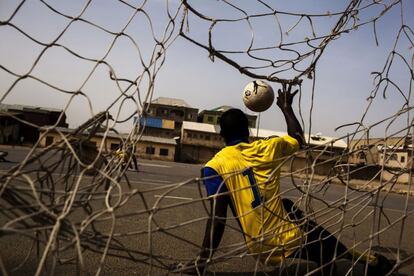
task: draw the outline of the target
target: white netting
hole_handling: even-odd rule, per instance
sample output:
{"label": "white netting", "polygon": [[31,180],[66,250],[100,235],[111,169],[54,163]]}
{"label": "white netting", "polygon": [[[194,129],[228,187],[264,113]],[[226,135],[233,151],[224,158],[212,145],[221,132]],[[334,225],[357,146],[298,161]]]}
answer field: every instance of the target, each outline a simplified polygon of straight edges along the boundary
{"label": "white netting", "polygon": [[[0,59],[1,103],[12,103],[27,96],[30,90],[44,102],[56,100],[67,114],[74,117],[79,126],[70,133],[63,132],[56,125],[48,127],[39,140],[56,131],[62,139],[42,148],[38,142],[10,169],[3,169],[0,183],[1,243],[0,266],[3,274],[95,274],[106,273],[168,274],[173,263],[191,260],[199,251],[205,222],[210,215],[201,179],[197,178],[199,167],[183,166],[180,170],[194,171],[194,177],[165,184],[145,182],[144,173],[131,173],[100,143],[96,148],[90,139],[98,132],[107,140],[116,128],[131,124],[132,117],[147,114],[143,102],[150,102],[157,93],[157,78],[161,68],[172,58],[178,71],[181,59],[168,54],[177,42],[201,49],[213,61],[220,60],[241,73],[255,79],[264,79],[276,85],[287,83],[300,86],[299,114],[309,138],[315,124],[312,118],[319,66],[325,53],[339,41],[368,28],[373,41],[381,46],[381,30],[376,27],[398,26],[392,36],[383,39],[393,42],[373,76],[373,86],[364,91],[368,101],[360,120],[337,127],[347,135],[339,137],[355,147],[326,159],[331,147],[308,148],[297,155],[307,160],[307,165],[299,169],[293,167],[283,175],[282,196],[293,199],[306,215],[324,226],[350,248],[370,253],[378,251],[397,261],[394,270],[409,274],[414,272],[411,262],[414,246],[409,238],[412,231],[412,200],[410,196],[412,177],[412,128],[413,40],[412,2],[403,0],[373,1],[351,1],[337,5],[335,11],[329,11],[320,3],[274,3],[270,1],[97,1],[22,0],[1,3],[0,34],[2,41]],[[235,218],[228,219],[224,242],[211,260],[210,271],[266,273],[270,270],[250,257]],[[357,156],[367,161],[371,148],[381,146],[383,160],[372,175],[365,173],[370,166],[350,164],[351,157]],[[144,131],[142,126],[135,124],[123,141],[124,151],[133,152]],[[392,102],[398,99],[397,109],[378,113],[373,120],[369,112],[381,96]],[[401,148],[407,155],[405,164],[391,168],[386,165]],[[408,179],[403,188],[407,193],[399,195],[389,192],[399,188],[401,176]],[[319,167],[328,162],[332,168],[324,177],[316,173]],[[176,176],[177,172],[161,167],[155,173]],[[304,95],[312,99],[309,109],[303,111],[302,102]],[[9,116],[25,124],[31,124],[12,113],[2,112],[2,116]],[[373,132],[382,134],[379,139],[369,142]],[[358,174],[366,175],[365,180],[351,181]],[[393,138],[400,147],[386,147]],[[130,154],[128,163],[134,163]]]}

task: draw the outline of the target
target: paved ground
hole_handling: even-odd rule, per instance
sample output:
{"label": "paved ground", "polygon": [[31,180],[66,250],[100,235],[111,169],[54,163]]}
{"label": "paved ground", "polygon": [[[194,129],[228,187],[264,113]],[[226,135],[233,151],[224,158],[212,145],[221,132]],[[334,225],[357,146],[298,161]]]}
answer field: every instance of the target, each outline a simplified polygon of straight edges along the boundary
{"label": "paved ground", "polygon": [[[202,202],[198,200],[205,194],[196,179],[202,166],[177,163],[145,160],[140,160],[140,172],[128,171],[129,187],[124,179],[116,189],[122,191],[123,197],[117,197],[115,190],[109,204],[114,206],[119,199],[120,207],[113,212],[101,212],[108,209],[105,205],[105,193],[97,194],[90,207],[95,216],[93,224],[87,224],[85,218],[90,217],[82,206],[75,206],[72,213],[67,217],[74,222],[84,222],[86,230],[94,228],[103,234],[115,233],[114,238],[126,247],[130,248],[135,261],[128,260],[126,255],[115,257],[108,256],[102,261],[102,255],[91,252],[97,249],[92,246],[82,254],[87,274],[95,274],[100,262],[104,263],[101,275],[147,275],[170,275],[165,267],[177,260],[185,261],[191,259],[198,251],[198,246],[201,242],[207,214]],[[400,259],[409,259],[399,271],[406,275],[414,275],[414,264],[412,264],[414,253],[414,241],[411,236],[414,230],[414,198],[402,194],[388,193],[375,194],[350,190],[341,185],[333,184],[321,187],[316,182],[309,186],[300,187],[301,182],[295,182],[303,191],[299,191],[287,177],[281,180],[284,197],[297,199],[310,189],[312,197],[312,206],[318,215],[317,220],[334,233],[340,233],[340,239],[349,245],[359,242],[358,249],[364,249],[370,246],[377,251],[393,258],[399,253]],[[234,219],[229,219],[221,249],[216,256],[231,256],[208,269],[216,275],[252,275],[255,270],[265,272],[273,269],[256,264],[253,258],[243,254],[243,238]],[[39,261],[36,252],[37,244],[21,235],[0,235],[0,252],[3,263],[11,275],[33,275]],[[10,163],[0,162],[0,170],[4,173],[27,155],[28,148],[8,148]],[[74,264],[57,264],[55,271],[57,275],[77,275]],[[73,246],[59,256],[63,259],[74,257],[76,251]],[[80,186],[87,187],[95,180],[88,176],[81,181]],[[3,229],[9,220],[0,212],[0,222]],[[368,237],[378,231],[379,235],[373,241]],[[61,175],[58,171],[51,176],[57,181]],[[380,223],[373,223],[373,216],[381,217]],[[52,259],[46,260],[49,265],[46,274],[50,273]],[[147,253],[157,258],[147,259]],[[347,206],[344,212],[340,206]],[[111,251],[115,255],[121,252]],[[40,245],[40,253],[44,246]],[[327,210],[322,213],[317,210]],[[102,239],[104,244],[108,239]],[[32,253],[26,254],[32,249]],[[23,262],[28,255],[27,261]]]}

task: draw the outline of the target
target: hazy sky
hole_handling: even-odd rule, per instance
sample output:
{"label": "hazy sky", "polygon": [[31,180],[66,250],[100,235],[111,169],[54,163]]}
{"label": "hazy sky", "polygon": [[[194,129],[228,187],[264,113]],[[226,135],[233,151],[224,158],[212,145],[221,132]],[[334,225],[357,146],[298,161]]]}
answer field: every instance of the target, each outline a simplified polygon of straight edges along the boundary
{"label": "hazy sky", "polygon": [[[162,41],[168,21],[167,9],[172,13],[178,8],[178,1],[164,1],[124,1],[138,7],[145,3],[139,12],[116,0],[73,0],[69,1],[55,0],[26,0],[11,20],[9,20],[21,0],[0,0],[0,20],[9,24],[0,25],[0,94],[3,103],[35,105],[66,109],[70,127],[75,127],[91,116],[115,103],[110,110],[114,116],[121,109],[120,119],[126,118],[139,107],[131,100],[117,101],[121,90],[127,87],[126,83],[121,81],[118,86],[109,76],[110,66],[118,78],[141,81],[138,86],[141,97],[145,97],[148,78],[138,78],[143,72],[144,65],[149,63],[155,45],[154,36]],[[414,28],[414,1],[402,1],[404,6],[396,5],[377,21],[376,28],[379,45],[375,42],[373,24],[368,24],[341,36],[328,45],[317,64],[312,116],[310,112],[312,101],[312,80],[304,79],[300,105],[306,131],[311,127],[312,133],[320,132],[325,135],[338,136],[352,132],[356,127],[343,128],[335,133],[335,127],[345,124],[360,121],[368,103],[367,99],[374,87],[371,72],[382,70],[393,47],[401,23],[401,12],[405,25]],[[159,61],[153,68],[160,69],[156,77],[153,99],[160,96],[180,98],[195,108],[209,109],[222,105],[229,105],[244,109],[241,97],[243,87],[252,79],[216,57],[213,63],[207,51],[179,37],[173,40],[177,34],[182,17],[182,11],[168,30],[172,30],[163,65]],[[312,35],[309,22],[304,19],[290,32],[286,33],[299,17],[280,15],[276,20],[274,16],[259,17],[251,19],[254,36],[254,47],[274,46],[283,43],[299,41]],[[213,28],[212,41],[217,50],[240,51],[240,54],[227,54],[243,66],[259,66],[266,63],[250,57],[246,53],[252,39],[252,32],[246,20],[232,22],[220,22]],[[414,34],[407,31],[407,37],[402,35],[395,49],[409,62],[406,66],[399,57],[394,59],[389,75],[412,105],[410,86],[413,80],[408,65],[413,69],[413,48]],[[200,12],[212,18],[238,19],[244,16],[242,9],[250,15],[269,12],[267,8],[255,1],[228,1],[237,4],[240,10],[235,9],[221,1],[206,1],[188,1]],[[296,1],[265,1],[278,11],[297,13],[325,14],[342,11],[349,1],[314,0]],[[367,126],[397,112],[406,101],[396,88],[389,86],[384,99],[381,93],[375,97],[364,122]],[[209,24],[190,13],[185,30],[189,36],[202,43],[208,42]],[[285,122],[275,106],[261,114],[261,128],[285,131]],[[325,16],[312,19],[317,36],[328,35],[339,16]],[[381,13],[383,6],[375,5],[361,11],[358,15],[361,23]],[[259,56],[274,60],[291,57],[285,52],[274,49],[256,52]],[[397,130],[406,126],[411,117],[404,115],[394,122],[390,130]],[[116,126],[119,130],[126,132],[133,126],[131,120]],[[13,74],[24,75],[28,73],[42,81],[26,78],[15,83],[16,78]],[[372,136],[384,136],[385,124],[373,129]],[[45,3],[60,13],[82,19],[74,22],[48,8]],[[276,76],[290,78],[296,74],[291,69]],[[310,49],[305,44],[291,47],[302,52]],[[273,73],[271,67],[255,71],[265,75]],[[137,99],[136,89],[126,92]],[[300,64],[300,68],[305,68],[309,63],[309,59]],[[95,60],[102,60],[111,66],[97,64]],[[361,6],[369,5],[374,1],[362,1]],[[281,86],[276,83],[271,83],[275,91]],[[45,47],[54,41],[59,46]],[[73,95],[79,89],[84,95]],[[295,103],[296,111],[299,105],[298,98]],[[387,5],[395,1],[382,1]],[[129,36],[116,36],[122,32]],[[44,52],[33,67],[42,51]],[[282,29],[280,34],[278,20]]]}

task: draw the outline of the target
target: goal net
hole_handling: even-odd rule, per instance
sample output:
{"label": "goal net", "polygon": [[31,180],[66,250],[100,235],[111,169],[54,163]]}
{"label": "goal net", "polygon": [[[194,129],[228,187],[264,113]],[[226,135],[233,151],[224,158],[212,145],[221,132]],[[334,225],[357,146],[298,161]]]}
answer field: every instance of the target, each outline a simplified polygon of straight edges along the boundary
{"label": "goal net", "polygon": [[[410,234],[413,230],[412,145],[413,126],[412,109],[413,66],[414,62],[413,2],[404,0],[314,1],[266,1],[104,0],[65,1],[47,0],[21,0],[0,2],[0,105],[16,104],[57,108],[64,111],[51,125],[40,125],[4,107],[0,112],[2,137],[12,137],[10,121],[39,130],[39,138],[26,151],[8,147],[3,150],[19,158],[11,162],[0,162],[0,268],[3,275],[28,274],[108,274],[113,273],[161,275],[168,274],[177,263],[187,263],[194,259],[200,250],[206,222],[212,214],[198,166],[181,164],[170,165],[150,163],[152,179],[143,168],[131,172],[128,168],[134,165],[137,148],[145,133],[146,125],[139,119],[149,114],[150,103],[161,94],[174,98],[200,98],[200,103],[213,97],[223,102],[229,98],[215,87],[233,88],[220,73],[244,84],[253,79],[265,80],[275,88],[288,83],[300,90],[295,105],[309,146],[282,162],[281,187],[280,198],[289,198],[303,213],[302,221],[316,221],[347,246],[350,252],[361,252],[349,264],[341,275],[368,274],[365,257],[377,253],[395,261],[391,271],[409,274],[414,272],[412,261],[414,246]],[[264,265],[248,250],[236,217],[229,213],[224,238],[216,252],[208,261],[206,273],[248,273],[260,275],[288,269],[292,275],[320,273],[324,268],[320,266],[293,266],[294,258],[284,260],[277,267]],[[335,138],[324,142],[324,137],[316,134],[323,124],[330,127]],[[205,77],[199,68],[212,68],[211,88],[202,88]],[[114,136],[121,140],[119,148],[107,148]],[[68,117],[72,128],[64,128],[59,124]],[[242,88],[230,97],[239,102]],[[336,142],[346,144],[339,152],[333,146]],[[46,137],[52,134],[58,138],[45,144]],[[180,178],[179,171],[188,171],[190,177]],[[341,260],[342,256],[336,256],[331,263]],[[163,181],[154,177],[164,175]]]}

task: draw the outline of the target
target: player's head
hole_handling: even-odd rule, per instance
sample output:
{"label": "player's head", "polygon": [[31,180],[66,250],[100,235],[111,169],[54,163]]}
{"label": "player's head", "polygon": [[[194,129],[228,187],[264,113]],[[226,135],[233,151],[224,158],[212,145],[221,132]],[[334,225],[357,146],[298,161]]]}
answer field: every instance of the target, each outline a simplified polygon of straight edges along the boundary
{"label": "player's head", "polygon": [[247,141],[249,136],[248,120],[245,114],[241,110],[237,109],[230,109],[223,113],[220,120],[220,125],[221,129],[220,134],[225,140],[226,143],[228,143],[239,139],[243,141]]}

